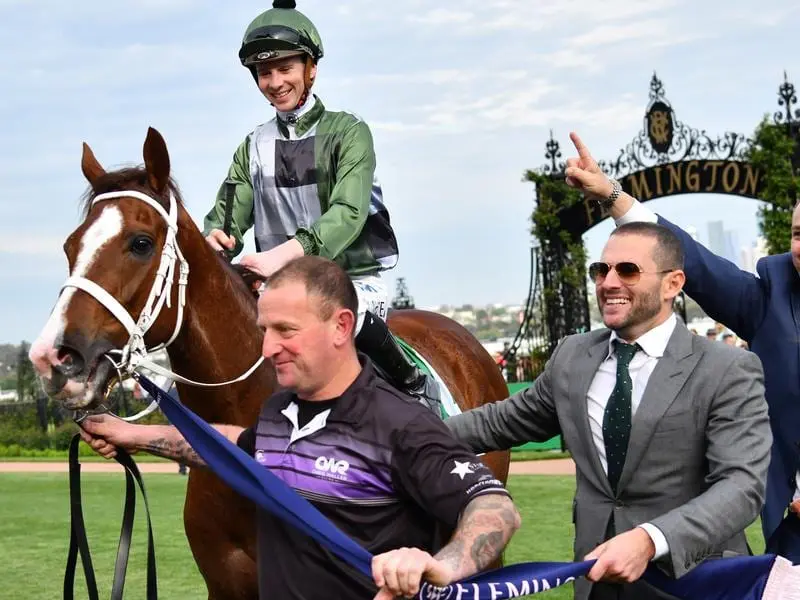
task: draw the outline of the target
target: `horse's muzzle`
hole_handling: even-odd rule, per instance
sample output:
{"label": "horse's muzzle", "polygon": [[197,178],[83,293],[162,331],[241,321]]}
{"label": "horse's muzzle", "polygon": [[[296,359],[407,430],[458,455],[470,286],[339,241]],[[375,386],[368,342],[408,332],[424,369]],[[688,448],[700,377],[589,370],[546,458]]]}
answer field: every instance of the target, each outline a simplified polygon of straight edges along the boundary
{"label": "horse's muzzle", "polygon": [[[104,399],[108,385],[114,373],[113,365],[104,357],[113,347],[109,341],[101,338],[90,341],[80,333],[76,332],[71,334],[64,334],[43,357],[38,357],[37,369],[43,377],[46,393],[68,410],[88,409],[98,405]],[[45,369],[49,365],[49,373]]]}
{"label": "horse's muzzle", "polygon": [[79,378],[83,373],[86,367],[86,361],[81,351],[66,344],[61,344],[56,350],[59,363],[51,366],[54,372],[54,376],[59,375],[67,379]]}

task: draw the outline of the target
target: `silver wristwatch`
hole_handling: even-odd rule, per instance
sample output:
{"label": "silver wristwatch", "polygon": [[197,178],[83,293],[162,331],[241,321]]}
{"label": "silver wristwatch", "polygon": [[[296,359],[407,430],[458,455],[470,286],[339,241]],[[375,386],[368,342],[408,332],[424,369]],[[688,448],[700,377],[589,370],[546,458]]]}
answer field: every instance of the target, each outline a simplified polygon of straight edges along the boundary
{"label": "silver wristwatch", "polygon": [[612,178],[608,178],[612,185],[612,192],[607,198],[599,200],[599,204],[603,209],[608,210],[612,207],[623,191],[620,183],[616,180]]}

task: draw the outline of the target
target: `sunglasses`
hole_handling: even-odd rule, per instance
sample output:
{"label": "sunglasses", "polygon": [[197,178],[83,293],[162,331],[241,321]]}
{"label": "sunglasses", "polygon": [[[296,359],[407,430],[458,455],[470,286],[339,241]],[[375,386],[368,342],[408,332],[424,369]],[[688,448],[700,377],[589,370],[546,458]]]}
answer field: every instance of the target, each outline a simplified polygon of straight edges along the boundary
{"label": "sunglasses", "polygon": [[[611,270],[616,271],[618,277],[621,282],[626,285],[632,285],[636,283],[640,280],[642,274],[648,273],[641,268],[638,264],[631,262],[623,261],[613,265],[603,262],[595,262],[589,265],[588,273],[596,285],[603,282]],[[649,273],[655,274],[663,274],[675,271],[677,269],[668,269]]]}

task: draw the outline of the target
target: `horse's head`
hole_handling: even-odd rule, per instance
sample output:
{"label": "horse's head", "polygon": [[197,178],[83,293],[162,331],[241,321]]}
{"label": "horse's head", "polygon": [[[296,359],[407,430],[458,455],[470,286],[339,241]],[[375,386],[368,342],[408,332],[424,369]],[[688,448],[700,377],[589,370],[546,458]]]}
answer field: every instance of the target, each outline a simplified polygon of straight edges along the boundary
{"label": "horse's head", "polygon": [[[180,201],[178,190],[170,178],[170,159],[162,135],[150,128],[143,147],[144,166],[106,173],[87,144],[83,144],[82,171],[90,185],[86,198],[85,218],[78,228],[70,234],[64,245],[69,267],[69,275],[46,325],[30,351],[30,357],[38,373],[45,381],[49,393],[71,409],[96,407],[103,400],[117,370],[107,356],[110,351],[125,348],[131,339],[131,329],[145,332],[144,341],[149,348],[172,339],[179,316],[176,290],[167,285],[161,307],[154,289],[162,286],[170,251],[162,253],[165,243],[174,238]],[[152,323],[142,322],[142,312],[157,316]],[[178,278],[179,267],[173,256],[172,264],[174,279]],[[188,217],[182,211],[181,220]]]}

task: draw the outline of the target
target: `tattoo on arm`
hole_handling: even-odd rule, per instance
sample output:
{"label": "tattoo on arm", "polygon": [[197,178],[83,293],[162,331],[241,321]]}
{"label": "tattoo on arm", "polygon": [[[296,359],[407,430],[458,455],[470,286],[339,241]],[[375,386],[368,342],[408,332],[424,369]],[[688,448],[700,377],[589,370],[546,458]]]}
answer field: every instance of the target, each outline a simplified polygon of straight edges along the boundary
{"label": "tattoo on arm", "polygon": [[520,527],[520,517],[510,497],[497,494],[488,494],[476,498],[469,502],[464,511],[451,541],[436,555],[436,559],[448,564],[453,571],[455,580],[470,576],[482,571],[499,558],[512,535]]}
{"label": "tattoo on arm", "polygon": [[205,467],[206,463],[191,447],[184,439],[173,440],[162,438],[154,439],[147,443],[143,449],[149,453],[169,459],[178,462],[182,462],[191,467]]}

